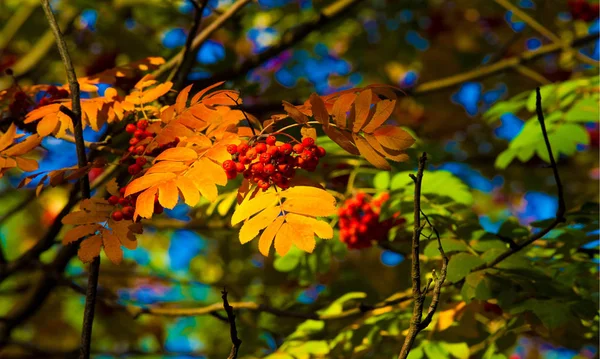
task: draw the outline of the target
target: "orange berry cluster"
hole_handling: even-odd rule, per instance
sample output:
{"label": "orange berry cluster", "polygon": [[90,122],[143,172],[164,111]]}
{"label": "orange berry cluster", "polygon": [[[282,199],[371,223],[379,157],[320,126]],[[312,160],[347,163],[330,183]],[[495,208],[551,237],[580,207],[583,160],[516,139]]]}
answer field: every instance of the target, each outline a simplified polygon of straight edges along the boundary
{"label": "orange berry cluster", "polygon": [[69,97],[69,92],[64,89],[59,89],[55,86],[49,86],[46,91],[46,95],[36,104],[32,106],[33,102],[24,91],[18,91],[14,94],[13,101],[9,105],[9,110],[13,116],[23,116],[27,114],[31,109],[35,109],[49,104],[57,100],[64,99]]}
{"label": "orange berry cluster", "polygon": [[374,199],[364,193],[359,193],[355,196],[345,201],[343,205],[338,212],[339,216],[340,238],[350,249],[359,249],[371,247],[374,242],[386,240],[388,233],[391,228],[400,224],[404,223],[404,219],[398,218],[399,212],[392,217],[382,222],[379,221],[381,205],[389,199],[389,193],[382,193],[378,198]]}
{"label": "orange berry cluster", "polygon": [[153,149],[150,153],[146,153],[147,144],[140,144],[141,141],[146,139],[155,137],[156,134],[148,131],[149,122],[145,119],[138,120],[136,124],[128,124],[125,129],[127,133],[131,133],[132,137],[129,141],[130,146],[127,151],[132,155],[139,156],[135,159],[135,163],[130,165],[128,168],[128,172],[133,176],[139,174],[143,169],[143,167],[147,162],[146,158],[142,155],[156,156],[166,149],[175,147],[179,143],[179,139],[177,138],[172,142],[167,144],[161,145]]}
{"label": "orange berry cluster", "polygon": [[[121,188],[119,191],[121,196],[113,195],[108,198],[108,201],[110,204],[118,207],[119,208],[112,212],[111,217],[114,221],[128,220],[132,220],[135,212],[135,204],[139,193],[134,194],[124,198],[124,194],[127,188]],[[158,196],[155,196],[154,213],[158,214],[162,213],[164,209],[158,202]]]}
{"label": "orange berry cluster", "polygon": [[290,180],[294,177],[296,169],[303,169],[311,172],[315,170],[321,158],[325,156],[326,152],[322,147],[316,146],[313,138],[307,137],[293,145],[289,143],[277,144],[276,136],[270,135],[264,141],[259,137],[248,142],[243,142],[239,145],[232,144],[227,147],[227,151],[232,155],[232,159],[224,161],[222,165],[229,179],[234,179],[239,174],[265,191],[272,185],[284,189],[289,187]]}

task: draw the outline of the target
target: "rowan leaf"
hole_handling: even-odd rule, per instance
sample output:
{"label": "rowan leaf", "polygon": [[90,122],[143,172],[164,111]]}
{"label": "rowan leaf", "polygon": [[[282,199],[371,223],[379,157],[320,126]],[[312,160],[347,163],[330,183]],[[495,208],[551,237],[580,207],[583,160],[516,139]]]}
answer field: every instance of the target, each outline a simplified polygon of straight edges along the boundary
{"label": "rowan leaf", "polygon": [[277,202],[278,195],[273,192],[267,192],[259,196],[257,196],[252,199],[246,200],[239,205],[233,214],[231,220],[231,224],[235,225],[243,220],[248,218],[260,211],[261,211]]}
{"label": "rowan leaf", "polygon": [[265,256],[269,255],[270,248],[276,235],[284,222],[285,218],[282,216],[278,217],[270,224],[267,227],[263,232],[259,239],[259,243],[258,245],[260,253]]}
{"label": "rowan leaf", "polygon": [[193,85],[193,84],[186,87],[182,90],[179,93],[176,99],[175,104],[174,106],[177,113],[181,113],[184,109],[186,107],[189,94],[190,91]]}
{"label": "rowan leaf", "polygon": [[368,89],[359,93],[354,102],[354,106],[355,114],[353,125],[353,132],[359,132],[369,117],[372,101],[373,95],[372,90]]}
{"label": "rowan leaf", "polygon": [[245,222],[241,228],[239,233],[239,237],[241,244],[247,243],[258,235],[260,231],[266,227],[274,221],[281,213],[281,209],[278,207],[272,207],[264,210]]}
{"label": "rowan leaf", "polygon": [[371,133],[385,123],[385,122],[390,116],[395,109],[396,101],[394,100],[383,100],[378,102],[375,106],[375,110],[373,115],[368,123],[364,126],[362,130],[366,133]]}
{"label": "rowan leaf", "polygon": [[177,177],[177,175],[173,173],[154,173],[145,175],[134,180],[127,185],[126,190],[124,196],[127,197],[132,194],[134,194],[150,187],[173,179]]}
{"label": "rowan leaf", "polygon": [[77,226],[69,230],[65,235],[62,242],[64,246],[65,245],[71,243],[91,234],[94,234],[101,226],[97,224],[87,224],[85,225]]}
{"label": "rowan leaf", "polygon": [[312,138],[316,140],[317,138],[317,133],[315,128],[311,127],[302,127],[301,130],[301,134],[303,138]]}
{"label": "rowan leaf", "polygon": [[17,126],[13,123],[12,122],[10,126],[8,129],[0,138],[0,151],[1,151],[5,149],[10,145],[12,144],[15,138],[16,134]]}
{"label": "rowan leaf", "polygon": [[111,232],[105,231],[102,236],[104,251],[107,256],[112,263],[117,265],[120,264],[123,258],[123,251],[121,248],[121,242],[117,236]]}
{"label": "rowan leaf", "polygon": [[376,129],[372,133],[380,144],[383,146],[393,150],[404,150],[410,147],[415,143],[415,139],[406,131],[396,126],[385,125]]}
{"label": "rowan leaf", "polygon": [[217,87],[223,84],[226,81],[221,81],[209,86],[195,94],[192,98],[190,102],[190,104],[194,104],[198,102],[202,97],[205,94],[212,89]]}
{"label": "rowan leaf", "polygon": [[352,93],[347,93],[340,96],[336,101],[333,106],[332,111],[332,115],[336,124],[340,128],[346,128],[347,124],[347,114],[356,98],[356,94]]}
{"label": "rowan leaf", "polygon": [[95,235],[88,238],[81,243],[78,252],[78,256],[82,262],[87,263],[91,262],[94,258],[99,256],[101,249],[103,241],[101,235]]}
{"label": "rowan leaf", "polygon": [[295,106],[288,102],[284,101],[282,101],[284,109],[292,119],[301,124],[306,124],[304,123],[308,122],[308,117],[295,107]]}
{"label": "rowan leaf", "polygon": [[195,160],[198,158],[198,155],[193,149],[184,147],[177,147],[175,148],[171,148],[164,151],[158,156],[156,157],[155,161],[176,161],[183,162]]}
{"label": "rowan leaf", "polygon": [[155,186],[148,189],[143,192],[137,197],[135,211],[134,215],[134,219],[137,219],[138,217],[147,218],[151,218],[154,212],[155,198],[158,188]]}
{"label": "rowan leaf", "polygon": [[316,121],[317,121],[325,128],[329,128],[329,114],[322,98],[313,92],[309,97],[309,101],[311,105],[312,114]]}
{"label": "rowan leaf", "polygon": [[276,251],[280,256],[284,256],[288,253],[291,248],[294,236],[298,234],[294,231],[294,227],[288,222],[284,222],[280,228],[276,235],[275,240],[274,246]]}
{"label": "rowan leaf", "polygon": [[324,129],[325,134],[330,138],[342,148],[348,152],[355,155],[359,155],[359,152],[355,144],[352,139],[351,133],[345,130],[341,130],[335,127],[331,126],[326,130]]}
{"label": "rowan leaf", "polygon": [[316,216],[329,216],[335,214],[336,210],[335,201],[331,202],[327,200],[322,200],[315,198],[293,198],[285,201],[282,206],[282,209],[288,212],[296,213],[300,214]]}
{"label": "rowan leaf", "polygon": [[360,153],[366,160],[372,164],[377,168],[390,171],[391,167],[384,157],[377,152],[363,137],[357,134],[353,134],[353,138]]}
{"label": "rowan leaf", "polygon": [[164,207],[170,209],[174,208],[178,201],[178,192],[176,184],[174,180],[172,180],[161,183],[158,187],[159,192],[158,197],[159,203]]}
{"label": "rowan leaf", "polygon": [[184,201],[188,206],[192,207],[196,205],[200,199],[200,195],[193,181],[186,177],[181,176],[177,178],[176,183],[177,187],[181,193],[184,199]]}

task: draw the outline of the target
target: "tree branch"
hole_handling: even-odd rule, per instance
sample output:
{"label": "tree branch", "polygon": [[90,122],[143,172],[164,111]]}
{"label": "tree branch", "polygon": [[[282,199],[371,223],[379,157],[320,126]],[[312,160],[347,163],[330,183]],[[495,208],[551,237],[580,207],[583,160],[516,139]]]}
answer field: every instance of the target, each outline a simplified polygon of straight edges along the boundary
{"label": "tree branch", "polygon": [[235,320],[235,315],[233,311],[233,306],[229,305],[227,297],[228,293],[224,288],[221,293],[222,293],[223,306],[227,314],[227,318],[229,322],[230,328],[230,335],[232,343],[232,348],[230,353],[227,359],[236,359],[238,356],[239,348],[243,342],[239,338],[237,334],[237,330]]}
{"label": "tree branch", "polygon": [[448,77],[423,83],[408,93],[415,96],[427,94],[447,89],[462,83],[479,79],[483,79],[504,71],[515,68],[520,65],[531,62],[548,54],[563,51],[565,46],[574,47],[581,46],[594,41],[598,39],[599,34],[592,34],[574,38],[571,42],[566,44],[562,43],[554,43],[540,47],[536,50],[531,51],[527,51],[517,56],[505,59],[489,65],[480,67],[476,69]]}
{"label": "tree branch", "polygon": [[[191,52],[196,53],[203,43],[211,36],[213,32],[220,28],[226,21],[232,17],[246,5],[253,0],[239,0],[226,10],[225,12],[214,21],[207,26],[203,31],[194,38],[190,48]],[[155,71],[151,75],[156,78],[177,66],[181,63],[185,53],[185,48]]]}
{"label": "tree branch", "polygon": [[173,89],[178,91],[182,89],[185,82],[195,62],[200,45],[193,49],[192,48],[192,44],[201,23],[203,14],[209,0],[203,0],[201,5],[198,0],[190,0],[195,9],[194,18],[185,45],[180,66],[176,68],[172,77],[174,82]]}
{"label": "tree branch", "polygon": [[[61,110],[69,116],[73,122],[74,133],[78,164],[80,168],[87,166],[87,157],[85,151],[81,113],[80,90],[76,75],[66,43],[52,11],[48,0],[41,0],[42,6],[48,22],[53,34],[64,66],[66,71],[71,94],[72,110],[66,112],[61,105]],[[82,332],[80,359],[89,359],[90,355],[91,338],[95,307],[98,278],[100,269],[100,255],[94,259],[90,265]],[[83,176],[80,181],[82,198],[90,198],[91,191],[88,176]]]}
{"label": "tree branch", "polygon": [[226,81],[234,79],[245,74],[298,43],[311,33],[316,30],[332,22],[346,14],[353,8],[365,0],[339,0],[324,9],[315,19],[303,23],[283,34],[279,43],[254,56],[249,58],[237,66],[216,74],[206,79],[196,82],[199,88],[203,88],[219,81]]}

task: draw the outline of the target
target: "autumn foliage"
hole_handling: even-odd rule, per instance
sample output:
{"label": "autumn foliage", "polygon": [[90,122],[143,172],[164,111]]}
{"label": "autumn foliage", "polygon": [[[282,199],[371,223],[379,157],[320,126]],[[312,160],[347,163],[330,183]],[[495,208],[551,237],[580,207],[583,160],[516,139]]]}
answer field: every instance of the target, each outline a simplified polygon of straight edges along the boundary
{"label": "autumn foliage", "polygon": [[[79,259],[88,263],[103,250],[112,262],[119,263],[123,256],[121,246],[131,249],[137,247],[136,235],[142,232],[142,219],[149,219],[167,209],[173,209],[180,201],[194,207],[202,197],[214,202],[219,195],[219,188],[241,175],[237,198],[238,205],[231,218],[232,227],[240,224],[239,239],[242,245],[257,237],[259,252],[268,257],[271,245],[279,255],[285,255],[293,246],[310,253],[315,247],[315,236],[324,239],[333,238],[333,229],[327,218],[337,213],[336,200],[323,186],[300,175],[300,171],[315,171],[327,153],[317,142],[317,130],[321,131],[349,154],[361,156],[379,169],[390,169],[389,161],[404,161],[409,157],[403,152],[414,143],[414,138],[400,127],[385,124],[396,106],[396,88],[380,85],[352,89],[325,96],[312,95],[299,107],[283,101],[284,112],[261,122],[239,109],[242,99],[237,91],[222,88],[222,82],[193,93],[192,84],[174,95],[171,82],[158,82],[150,75],[142,74],[162,63],[163,59],[152,58],[79,80],[82,89],[93,96],[82,100],[82,125],[97,131],[107,123],[121,126],[131,137],[113,163],[97,160],[82,168],[69,168],[26,176],[20,185],[26,185],[35,177],[42,175],[38,192],[47,184],[54,186],[87,175],[92,168],[100,169],[111,178],[106,187],[107,194],[81,201],[80,210],[66,216],[62,223],[73,226],[63,237],[63,244],[79,243]],[[37,162],[25,157],[38,146],[44,137],[70,138],[73,128],[72,120],[63,109],[72,107],[65,86],[3,91],[0,100],[9,101],[13,116],[22,118],[23,125],[35,125],[36,133],[21,139],[14,124],[0,139],[1,172],[16,167],[27,172],[37,169]],[[377,214],[367,209],[358,230],[361,236],[367,233],[363,227],[377,225]],[[353,235],[341,238],[352,248],[361,248],[366,242]],[[38,90],[51,94],[37,104],[29,99]],[[113,84],[100,95],[96,86],[100,82]],[[164,99],[169,96],[175,98],[173,105],[164,105]],[[128,82],[131,91],[123,91]]]}

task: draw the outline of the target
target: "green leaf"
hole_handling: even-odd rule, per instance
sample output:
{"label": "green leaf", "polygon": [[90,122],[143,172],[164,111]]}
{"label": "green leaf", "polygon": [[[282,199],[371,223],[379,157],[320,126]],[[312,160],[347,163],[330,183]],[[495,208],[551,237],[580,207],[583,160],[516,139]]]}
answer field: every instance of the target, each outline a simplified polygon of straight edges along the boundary
{"label": "green leaf", "polygon": [[[547,105],[555,101],[556,93],[556,86],[552,84],[553,85],[547,85],[540,88],[540,94],[542,99],[541,103],[543,109],[547,109]],[[536,102],[537,96],[536,91],[532,91],[527,100],[526,108],[530,112],[535,112],[536,108]]]}
{"label": "green leaf", "polygon": [[[453,239],[445,238],[441,238],[442,247],[446,253],[468,251],[468,246],[462,241]],[[432,239],[427,245],[424,250],[424,254],[429,257],[434,257],[442,255],[439,253],[437,239]]]}
{"label": "green leaf", "polygon": [[472,269],[480,265],[484,264],[484,261],[480,258],[471,254],[465,253],[458,253],[451,257],[448,265],[447,274],[447,279],[451,282],[456,282],[461,280],[470,273]]}
{"label": "green leaf", "polygon": [[[458,177],[447,171],[439,170],[441,171],[425,171],[422,186],[422,194],[426,196],[429,195],[435,195],[449,198],[456,202],[466,205],[471,205],[473,201],[473,197],[468,186],[461,181]],[[405,190],[410,189],[411,193],[414,187],[412,179],[408,175],[414,172],[406,171],[398,173],[391,178],[390,188],[393,190]]]}
{"label": "green leaf", "polygon": [[279,256],[275,259],[274,263],[274,267],[277,271],[282,272],[288,272],[293,270],[299,265],[300,261],[303,256],[303,252],[296,248],[292,248],[286,256]]}
{"label": "green leaf", "polygon": [[494,164],[496,168],[501,169],[505,169],[513,160],[517,152],[509,148],[501,153],[496,159]]}
{"label": "green leaf", "polygon": [[521,226],[515,218],[510,218],[504,222],[501,226],[498,232],[500,236],[516,239],[520,237],[525,236],[529,234],[529,230],[525,227]]}
{"label": "green leaf", "polygon": [[573,122],[596,122],[600,121],[599,116],[599,102],[597,97],[593,97],[589,98],[586,98],[576,102],[566,114],[564,118],[566,121]]}
{"label": "green leaf", "polygon": [[448,352],[439,342],[435,342],[427,341],[427,343],[424,343],[423,346],[424,351],[428,358],[431,359],[447,358],[449,353]]}
{"label": "green leaf", "polygon": [[469,357],[469,348],[467,344],[468,343],[453,343],[441,342],[442,347],[453,356],[458,359],[468,359]]}
{"label": "green leaf", "polygon": [[465,277],[465,286],[467,285],[473,288],[473,295],[470,299],[475,298],[481,300],[486,300],[492,298],[492,291],[490,287],[490,283],[487,271],[481,271],[477,272],[471,273]]}
{"label": "green leaf", "polygon": [[484,113],[483,118],[488,122],[492,122],[497,120],[503,115],[507,113],[516,113],[522,109],[525,105],[525,101],[515,101],[509,100],[511,101],[505,101],[499,102],[493,106],[487,111]]}
{"label": "green leaf", "polygon": [[421,347],[419,347],[411,349],[407,358],[408,359],[421,359],[424,355],[423,351]]}
{"label": "green leaf", "polygon": [[543,300],[529,299],[510,309],[510,314],[517,314],[526,311],[531,311],[540,319],[545,327],[551,330],[559,327],[567,323],[571,316],[570,305],[564,301],[552,300]]}
{"label": "green leaf", "polygon": [[330,306],[318,312],[319,314],[324,315],[331,315],[341,313],[343,310],[343,304],[348,301],[355,299],[362,299],[366,298],[367,294],[363,292],[350,292],[337,299],[329,305]]}
{"label": "green leaf", "polygon": [[391,176],[389,171],[382,171],[380,172],[379,172],[375,175],[373,180],[374,188],[380,190],[384,190],[389,188]]}

